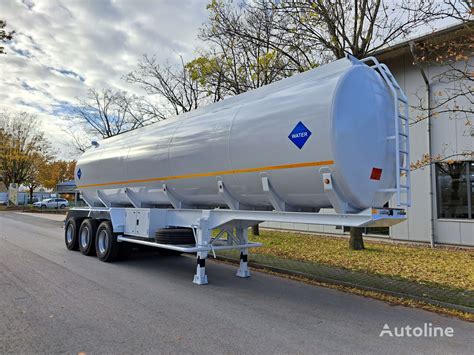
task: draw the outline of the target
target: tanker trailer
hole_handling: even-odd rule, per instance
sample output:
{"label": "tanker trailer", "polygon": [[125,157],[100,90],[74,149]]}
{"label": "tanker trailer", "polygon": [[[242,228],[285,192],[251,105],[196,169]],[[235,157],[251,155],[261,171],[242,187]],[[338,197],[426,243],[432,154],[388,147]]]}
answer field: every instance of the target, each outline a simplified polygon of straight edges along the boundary
{"label": "tanker trailer", "polygon": [[[410,204],[409,148],[407,98],[387,67],[372,57],[361,60],[349,56],[334,62],[254,90],[145,127],[94,143],[78,160],[75,172],[76,185],[88,207],[71,209],[65,221],[65,240],[68,250],[79,250],[86,255],[97,255],[101,261],[114,261],[133,243],[157,247],[171,251],[197,253],[198,263],[194,283],[206,284],[205,260],[209,252],[226,249],[241,250],[241,260],[237,276],[249,277],[247,262],[248,248],[261,246],[248,241],[247,228],[265,221],[334,225],[339,226],[390,226],[406,219],[404,207]],[[398,208],[382,208],[392,197]]]}

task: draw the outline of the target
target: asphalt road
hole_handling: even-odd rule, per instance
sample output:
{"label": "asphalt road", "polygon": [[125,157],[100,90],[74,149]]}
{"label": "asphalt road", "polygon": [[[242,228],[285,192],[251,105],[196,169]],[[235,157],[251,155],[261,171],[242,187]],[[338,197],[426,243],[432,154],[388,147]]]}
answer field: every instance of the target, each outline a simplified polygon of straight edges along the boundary
{"label": "asphalt road", "polygon": [[[159,353],[163,352],[264,353],[392,353],[471,354],[474,347],[474,324],[420,310],[390,305],[383,302],[256,272],[249,280],[234,277],[236,267],[214,262],[208,262],[209,285],[199,287],[191,282],[196,260],[190,257],[158,257],[147,254],[137,255],[127,261],[107,264],[64,248],[62,222],[15,213],[0,213],[0,353]],[[424,322],[455,329],[453,338],[378,337],[385,322],[392,328],[409,325],[413,327],[422,326]]]}

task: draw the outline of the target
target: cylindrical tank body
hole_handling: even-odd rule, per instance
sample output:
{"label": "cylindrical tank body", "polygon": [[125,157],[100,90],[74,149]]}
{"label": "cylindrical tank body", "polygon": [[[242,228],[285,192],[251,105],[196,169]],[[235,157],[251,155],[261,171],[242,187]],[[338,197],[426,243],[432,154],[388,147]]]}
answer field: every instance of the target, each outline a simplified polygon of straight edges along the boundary
{"label": "cylindrical tank body", "polygon": [[[262,188],[262,177],[267,177],[273,192],[288,205],[303,211],[332,207],[323,185],[322,170],[331,172],[333,183],[343,201],[354,210],[381,206],[390,199],[392,192],[380,192],[395,187],[395,145],[388,137],[394,134],[394,101],[386,83],[376,71],[354,59],[345,58],[312,70],[164,121],[101,141],[98,147],[93,147],[83,154],[78,161],[75,173],[76,183],[86,200],[96,205],[101,205],[99,195],[116,205],[129,205],[130,201],[125,192],[127,187],[141,203],[152,205],[170,205],[169,193],[188,206],[199,208],[226,206],[225,199],[218,189],[218,180],[222,181],[228,194],[246,208],[261,209],[273,209],[269,196]],[[167,192],[162,191],[165,184]]]}

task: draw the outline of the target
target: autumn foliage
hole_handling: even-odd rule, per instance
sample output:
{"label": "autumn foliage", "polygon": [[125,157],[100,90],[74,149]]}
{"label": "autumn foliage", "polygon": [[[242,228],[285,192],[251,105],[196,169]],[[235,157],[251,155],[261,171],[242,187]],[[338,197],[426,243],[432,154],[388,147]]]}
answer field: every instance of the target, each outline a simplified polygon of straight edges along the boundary
{"label": "autumn foliage", "polygon": [[36,188],[43,187],[49,189],[54,189],[59,182],[73,179],[74,173],[75,161],[55,160],[50,144],[38,126],[38,120],[36,116],[25,112],[18,113],[0,112],[0,177],[7,188],[12,182],[25,186],[30,190],[30,198]]}

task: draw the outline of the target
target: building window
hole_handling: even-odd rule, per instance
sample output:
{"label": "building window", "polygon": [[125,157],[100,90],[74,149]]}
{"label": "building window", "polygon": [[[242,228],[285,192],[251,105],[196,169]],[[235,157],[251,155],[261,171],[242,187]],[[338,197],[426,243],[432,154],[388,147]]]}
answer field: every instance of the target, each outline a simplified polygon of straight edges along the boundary
{"label": "building window", "polygon": [[474,201],[474,162],[456,162],[454,163],[436,163],[437,196],[438,218],[459,219],[474,219],[473,205]]}

